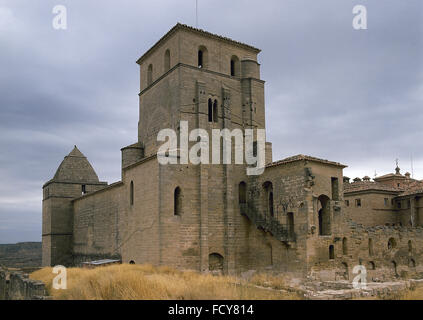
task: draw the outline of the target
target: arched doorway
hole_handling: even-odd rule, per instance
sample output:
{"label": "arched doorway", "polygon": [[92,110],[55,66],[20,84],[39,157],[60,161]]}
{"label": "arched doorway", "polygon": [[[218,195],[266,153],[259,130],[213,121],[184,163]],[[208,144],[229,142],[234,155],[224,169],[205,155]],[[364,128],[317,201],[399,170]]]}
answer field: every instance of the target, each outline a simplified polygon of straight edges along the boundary
{"label": "arched doorway", "polygon": [[218,253],[211,253],[209,256],[209,271],[215,274],[223,274],[224,260],[223,256]]}
{"label": "arched doorway", "polygon": [[272,182],[268,181],[263,184],[263,205],[265,212],[271,217],[275,216],[274,215],[274,203],[273,190],[273,186]]}

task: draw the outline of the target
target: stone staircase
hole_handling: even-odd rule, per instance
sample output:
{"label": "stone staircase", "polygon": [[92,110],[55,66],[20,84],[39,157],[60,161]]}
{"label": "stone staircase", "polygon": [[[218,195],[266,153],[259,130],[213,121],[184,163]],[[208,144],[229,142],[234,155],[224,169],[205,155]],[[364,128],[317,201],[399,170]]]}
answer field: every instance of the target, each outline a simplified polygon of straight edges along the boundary
{"label": "stone staircase", "polygon": [[295,234],[289,230],[287,226],[282,224],[276,219],[267,215],[261,213],[252,206],[247,203],[243,203],[245,204],[240,204],[240,208],[241,214],[245,216],[252,222],[260,229],[266,232],[268,232],[274,237],[280,241],[286,243],[291,242],[295,242]]}

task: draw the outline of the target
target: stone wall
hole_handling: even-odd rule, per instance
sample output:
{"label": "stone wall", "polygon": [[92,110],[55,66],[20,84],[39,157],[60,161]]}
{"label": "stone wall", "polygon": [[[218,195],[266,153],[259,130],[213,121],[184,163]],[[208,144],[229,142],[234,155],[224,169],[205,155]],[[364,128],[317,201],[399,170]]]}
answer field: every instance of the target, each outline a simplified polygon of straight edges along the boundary
{"label": "stone wall", "polygon": [[[423,274],[422,256],[423,252],[421,249],[423,245],[423,228],[415,228],[386,226],[368,227],[352,222],[348,222],[341,234],[331,236],[326,239],[326,243],[321,242],[316,244],[317,248],[321,253],[312,268],[311,274],[312,278],[325,281],[330,280],[351,280],[356,276],[352,273],[354,266],[359,265],[365,266],[367,271],[368,281],[387,281],[401,277],[404,278],[420,278]],[[334,245],[334,259],[330,259],[329,252],[329,245]]]}
{"label": "stone wall", "polygon": [[22,273],[17,271],[11,272],[4,270],[0,269],[0,300],[42,300],[51,299],[47,295],[44,282],[29,279],[27,274]]}

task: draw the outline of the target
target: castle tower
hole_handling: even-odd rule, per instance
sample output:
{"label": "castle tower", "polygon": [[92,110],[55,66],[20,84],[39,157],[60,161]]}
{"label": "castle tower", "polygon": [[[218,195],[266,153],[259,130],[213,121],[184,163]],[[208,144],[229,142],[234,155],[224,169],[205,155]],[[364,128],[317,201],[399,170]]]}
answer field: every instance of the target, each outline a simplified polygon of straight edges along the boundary
{"label": "castle tower", "polygon": [[[181,121],[187,121],[189,132],[194,129],[205,129],[212,138],[212,129],[265,129],[264,82],[260,78],[260,66],[257,60],[261,49],[182,24],[177,24],[137,61],[140,71],[138,143],[143,149],[143,157],[153,157],[162,143],[157,141],[157,135],[160,130],[169,128],[181,135]],[[193,268],[203,271],[216,268],[231,274],[236,268],[236,256],[240,240],[235,230],[240,227],[241,219],[234,207],[238,194],[234,186],[238,186],[239,181],[246,180],[244,166],[226,165],[207,165],[201,164],[197,166],[174,166],[162,167],[158,170],[159,214],[158,264],[167,265],[177,265],[183,268]],[[180,193],[176,190],[181,190],[182,198],[186,206],[191,206],[180,218],[171,218],[168,213],[175,202],[167,196]],[[190,141],[189,148],[195,143]],[[129,157],[125,157],[126,164]]]}
{"label": "castle tower", "polygon": [[208,130],[225,127],[229,129],[242,128],[265,128],[264,83],[260,78],[260,66],[256,58],[261,50],[249,45],[178,23],[137,61],[140,67],[139,120],[138,139],[144,148],[144,157],[155,154],[159,144],[156,139],[158,131],[167,127],[178,131],[180,121],[188,121],[190,130],[200,128]]}
{"label": "castle tower", "polygon": [[42,266],[67,265],[72,263],[71,257],[72,253],[73,215],[73,209],[72,200],[86,193],[98,190],[106,186],[107,182],[99,182],[98,177],[93,168],[85,156],[76,147],[65,157],[51,180],[44,184],[43,189],[43,214],[42,237]]}

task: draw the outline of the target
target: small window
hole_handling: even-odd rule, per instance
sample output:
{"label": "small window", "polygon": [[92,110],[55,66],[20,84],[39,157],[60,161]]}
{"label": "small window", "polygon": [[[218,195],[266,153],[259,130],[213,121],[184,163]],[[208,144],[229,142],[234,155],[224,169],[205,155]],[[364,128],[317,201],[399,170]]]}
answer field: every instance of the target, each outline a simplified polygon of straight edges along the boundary
{"label": "small window", "polygon": [[147,76],[147,84],[148,86],[152,84],[153,80],[153,66],[151,63],[148,67]]}
{"label": "small window", "polygon": [[361,199],[356,199],[355,202],[356,207],[361,207],[362,203],[361,204]]}
{"label": "small window", "polygon": [[213,103],[211,99],[209,99],[208,102],[208,122],[213,122]]}
{"label": "small window", "polygon": [[218,104],[217,100],[214,100],[213,107],[213,122],[217,123],[218,121]]}
{"label": "small window", "polygon": [[274,215],[274,205],[273,192],[270,192],[269,197],[269,208],[270,216],[273,217]]}
{"label": "small window", "polygon": [[202,68],[201,69],[207,68],[207,49],[203,46],[201,46],[198,51],[198,68]]}
{"label": "small window", "polygon": [[329,259],[331,260],[335,259],[335,256],[334,247],[335,246],[331,245],[329,247]]}
{"label": "small window", "polygon": [[81,187],[82,191],[82,195],[85,195],[86,193],[86,185],[82,185],[82,189]]}
{"label": "small window", "polygon": [[176,187],[174,193],[174,215],[176,216],[180,216],[182,211],[182,198],[181,189],[178,187]]}
{"label": "small window", "polygon": [[263,206],[264,208],[268,213],[272,218],[274,215],[274,208],[273,187],[272,182],[268,181],[266,181],[263,185]]}
{"label": "small window", "polygon": [[401,201],[398,201],[397,204],[397,208],[400,209],[401,209]]}
{"label": "small window", "polygon": [[164,58],[164,72],[167,72],[170,68],[170,50],[168,50],[170,49],[166,50]]}
{"label": "small window", "polygon": [[239,204],[245,204],[247,199],[246,190],[246,184],[245,182],[241,182],[239,185]]}
{"label": "small window", "polygon": [[133,181],[131,181],[130,186],[130,205],[132,206],[134,203],[134,185]]}
{"label": "small window", "polygon": [[201,68],[203,67],[203,52],[204,51],[200,50],[198,52],[198,67]]}
{"label": "small window", "polygon": [[349,204],[349,200],[345,200],[345,206],[349,207],[350,203]]}
{"label": "small window", "polygon": [[294,213],[290,212],[287,215],[287,223],[289,236],[291,236],[291,238],[294,234]]}
{"label": "small window", "polygon": [[396,240],[394,238],[390,238],[388,242],[388,250],[392,250],[392,249],[396,248]]}
{"label": "small window", "polygon": [[239,73],[240,65],[239,60],[237,56],[232,56],[230,63],[230,72],[231,76],[239,76],[240,72]]}

